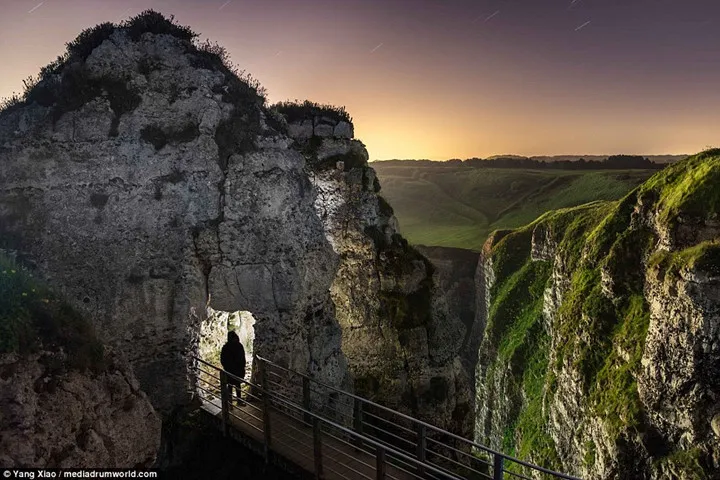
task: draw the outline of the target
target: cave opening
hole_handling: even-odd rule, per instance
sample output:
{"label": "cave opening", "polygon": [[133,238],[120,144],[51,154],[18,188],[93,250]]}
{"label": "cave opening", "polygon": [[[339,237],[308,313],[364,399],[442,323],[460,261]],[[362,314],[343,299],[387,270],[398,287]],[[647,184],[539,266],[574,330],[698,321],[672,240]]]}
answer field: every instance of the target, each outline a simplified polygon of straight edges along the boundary
{"label": "cave opening", "polygon": [[[252,313],[248,311],[237,311],[231,312],[213,309],[208,304],[205,316],[201,322],[198,354],[200,359],[219,368],[222,368],[220,357],[222,348],[227,340],[229,332],[234,331],[238,336],[245,352],[246,367],[244,379],[251,380],[253,371],[253,357],[256,321]],[[212,392],[200,391],[200,396],[208,399],[219,395],[219,388],[211,388]],[[209,382],[200,382],[206,386],[211,384],[219,386],[219,382],[208,377]]]}

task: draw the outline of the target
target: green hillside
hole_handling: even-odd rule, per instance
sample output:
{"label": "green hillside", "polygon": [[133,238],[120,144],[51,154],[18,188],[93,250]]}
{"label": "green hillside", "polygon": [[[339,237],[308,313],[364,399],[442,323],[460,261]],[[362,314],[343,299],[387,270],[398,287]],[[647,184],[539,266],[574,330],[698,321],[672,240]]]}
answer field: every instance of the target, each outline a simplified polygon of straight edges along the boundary
{"label": "green hillside", "polygon": [[[583,404],[586,414],[572,417],[579,431],[604,432],[579,445],[586,470],[612,463],[611,458],[634,458],[621,475],[602,478],[648,478],[709,479],[713,466],[712,453],[716,440],[709,428],[686,441],[684,431],[693,427],[670,421],[661,435],[651,419],[676,417],[678,411],[692,419],[697,412],[708,412],[718,390],[715,372],[695,365],[712,365],[715,358],[701,347],[713,310],[704,310],[693,320],[704,327],[693,330],[674,327],[688,321],[683,310],[668,310],[656,321],[662,333],[647,335],[651,320],[649,285],[665,285],[653,295],[666,295],[678,305],[713,288],[710,280],[691,294],[685,293],[679,272],[692,270],[696,278],[712,278],[720,274],[720,237],[712,227],[720,209],[720,148],[700,153],[664,169],[620,201],[595,203],[546,213],[533,223],[513,231],[498,232],[486,248],[493,261],[495,281],[491,289],[488,319],[481,347],[478,385],[483,385],[486,401],[495,406],[494,418],[484,421],[479,441],[488,441],[504,428],[503,450],[556,470],[568,466],[561,461],[550,415],[555,395],[582,391],[576,398],[562,397],[566,405]],[[550,323],[544,309],[544,293],[554,280],[549,276],[559,261],[568,286]],[[687,350],[692,364],[668,377],[643,373],[644,358],[661,359],[671,366],[677,357],[685,359]],[[554,260],[531,258],[533,231],[545,231],[556,245]],[[641,375],[647,391],[664,391],[661,405],[642,398],[638,385]],[[669,251],[660,247],[659,231],[667,231],[683,241]],[[665,342],[685,345],[684,351],[659,348]],[[693,236],[674,228],[679,224],[690,225]],[[649,463],[635,458],[639,450],[652,459]],[[692,395],[704,399],[694,404],[686,400]],[[645,473],[650,470],[672,472],[665,475]],[[647,445],[664,445],[664,449],[647,449]],[[677,403],[677,410],[658,410]],[[582,478],[601,478],[586,472]],[[646,342],[653,342],[657,345],[646,349]]]}
{"label": "green hillside", "polygon": [[617,200],[655,173],[651,170],[603,170],[593,171],[571,170],[533,170],[513,168],[474,168],[469,166],[399,165],[374,162],[370,165],[376,170],[382,185],[381,193],[391,204],[400,223],[401,233],[413,244],[464,248],[480,250],[489,233],[497,229],[516,228],[530,223],[547,211],[575,206],[598,200]]}

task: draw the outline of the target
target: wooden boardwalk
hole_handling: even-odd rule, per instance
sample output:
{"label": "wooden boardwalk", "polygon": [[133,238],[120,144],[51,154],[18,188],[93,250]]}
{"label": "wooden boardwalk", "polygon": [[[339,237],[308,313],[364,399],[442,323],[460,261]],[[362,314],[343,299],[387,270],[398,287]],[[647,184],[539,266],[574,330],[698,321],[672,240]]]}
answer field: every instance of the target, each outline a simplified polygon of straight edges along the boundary
{"label": "wooden boardwalk", "polygon": [[[271,407],[270,414],[271,450],[293,464],[314,475],[315,471],[313,428],[289,414]],[[320,436],[321,440],[322,478],[330,480],[341,479],[378,479],[375,454],[354,446],[343,439],[324,431]],[[230,405],[230,424],[236,432],[261,444],[264,442],[263,405],[259,402],[245,403],[241,406]],[[417,476],[392,465],[385,465],[385,478],[392,480],[417,479]],[[202,408],[222,422],[222,411],[215,405],[205,402]]]}

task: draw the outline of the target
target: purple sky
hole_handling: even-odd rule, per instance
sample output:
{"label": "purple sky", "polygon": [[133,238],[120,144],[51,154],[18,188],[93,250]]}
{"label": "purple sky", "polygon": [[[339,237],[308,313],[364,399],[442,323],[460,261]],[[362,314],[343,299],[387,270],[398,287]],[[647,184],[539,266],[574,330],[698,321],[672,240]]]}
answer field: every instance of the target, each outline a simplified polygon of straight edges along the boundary
{"label": "purple sky", "polygon": [[104,21],[117,21],[152,7],[227,47],[234,62],[257,77],[269,91],[270,100],[303,99],[345,105],[355,120],[357,136],[365,142],[373,159],[470,157],[507,153],[528,154],[691,153],[719,143],[720,107],[720,0],[455,0],[231,0],[72,0],[1,0],[0,20],[1,98],[21,89],[23,79],[54,59],[81,30]]}

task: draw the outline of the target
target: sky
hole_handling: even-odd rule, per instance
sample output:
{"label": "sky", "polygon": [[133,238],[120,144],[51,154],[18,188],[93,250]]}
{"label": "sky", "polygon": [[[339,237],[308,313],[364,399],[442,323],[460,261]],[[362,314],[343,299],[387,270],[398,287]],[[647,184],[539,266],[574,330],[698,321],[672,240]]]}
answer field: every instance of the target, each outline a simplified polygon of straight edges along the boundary
{"label": "sky", "polygon": [[439,160],[508,154],[531,155],[578,154],[685,154],[720,145],[720,13],[720,0],[170,0],[0,0],[0,98],[22,91],[22,81],[56,58],[80,31],[105,21],[119,22],[146,9],[155,9],[228,48],[233,62],[256,77],[268,91],[270,101],[304,99],[345,106],[354,119],[356,137],[367,145],[371,159],[424,158]]}

